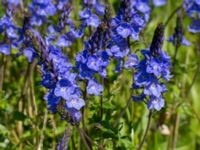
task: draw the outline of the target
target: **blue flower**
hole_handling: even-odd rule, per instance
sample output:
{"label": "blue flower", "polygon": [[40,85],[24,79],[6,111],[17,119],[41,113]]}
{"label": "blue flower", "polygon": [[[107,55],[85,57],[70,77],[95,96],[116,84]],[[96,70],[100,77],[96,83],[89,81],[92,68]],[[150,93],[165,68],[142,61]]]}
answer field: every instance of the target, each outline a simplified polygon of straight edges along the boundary
{"label": "blue flower", "polygon": [[62,79],[58,81],[55,88],[54,93],[57,97],[62,97],[62,98],[67,100],[72,93],[73,93],[75,89],[72,85],[70,81],[66,79]]}
{"label": "blue flower", "polygon": [[22,0],[8,0],[9,4],[15,5],[19,5],[21,1]]}
{"label": "blue flower", "polygon": [[134,54],[130,54],[128,57],[128,60],[126,62],[124,66],[125,66],[125,68],[131,69],[136,67],[137,66],[139,62],[138,57],[137,55],[133,53]]}
{"label": "blue flower", "polygon": [[87,9],[85,9],[79,13],[80,19],[84,21],[84,22],[87,26],[98,27],[100,23],[98,16],[94,14],[93,15],[91,11],[88,7]]}
{"label": "blue flower", "polygon": [[151,109],[149,110],[154,109],[158,111],[162,109],[160,108],[163,108],[165,103],[164,99],[160,97],[161,98],[154,97],[150,97],[150,99],[147,104],[148,109]]}
{"label": "blue flower", "polygon": [[94,6],[94,8],[98,14],[103,15],[105,14],[105,5],[100,4],[97,2]]}
{"label": "blue flower", "polygon": [[166,88],[162,85],[159,84],[158,81],[150,81],[150,83],[145,85],[144,92],[144,94],[149,96],[160,97],[162,93],[166,91]]}
{"label": "blue flower", "polygon": [[73,108],[74,109],[79,110],[83,107],[85,106],[85,101],[78,96],[76,95],[70,95],[67,101],[66,102],[67,107],[71,109]]}
{"label": "blue flower", "polygon": [[143,1],[139,0],[136,4],[137,5],[135,5],[137,10],[145,14],[145,13],[149,13],[151,10],[150,5],[149,7],[148,1]]}
{"label": "blue flower", "polygon": [[131,26],[127,23],[123,23],[119,25],[116,30],[118,34],[122,36],[123,38],[127,38],[130,34],[131,36],[132,31],[131,33]]}
{"label": "blue flower", "polygon": [[156,76],[159,77],[161,75],[162,71],[162,62],[160,62],[160,60],[156,58],[152,58],[148,63],[146,68],[146,72],[148,73],[152,73]]}
{"label": "blue flower", "polygon": [[87,87],[87,93],[93,95],[100,96],[101,95],[103,90],[103,86],[102,85],[98,83],[94,80],[90,79],[92,80],[89,80]]}
{"label": "blue flower", "polygon": [[98,57],[94,55],[90,55],[87,60],[87,64],[88,68],[92,69],[93,70],[98,71],[100,67],[101,64],[99,63],[101,63],[98,58]]}
{"label": "blue flower", "polygon": [[0,53],[7,55],[10,55],[10,46],[7,44],[1,44],[0,47]]}
{"label": "blue flower", "polygon": [[[70,39],[67,35],[60,35],[56,43],[57,46],[62,47],[68,47],[73,43],[74,39]],[[73,40],[73,41],[72,42],[72,40]]]}
{"label": "blue flower", "polygon": [[12,17],[9,17],[5,15],[1,18],[0,23],[0,33],[4,32],[4,31],[6,32],[6,36],[8,37],[10,41],[16,40],[18,37],[18,33],[17,35],[18,29],[14,23],[13,24]]}
{"label": "blue flower", "polygon": [[51,90],[44,96],[44,100],[48,101],[47,102],[48,109],[49,109],[54,113],[56,113],[57,112],[56,107],[59,103],[61,99],[60,98],[60,97],[55,96],[54,92],[55,91]]}
{"label": "blue flower", "polygon": [[37,55],[35,51],[32,47],[27,47],[29,48],[25,48],[23,52],[26,57],[28,58],[28,62],[33,62],[34,58],[36,58],[36,54]]}
{"label": "blue flower", "polygon": [[49,73],[48,74],[46,70],[42,72],[44,72],[44,73],[42,77],[42,80],[41,85],[42,85],[47,88],[49,89],[53,89],[54,88],[56,83],[55,84],[56,80],[55,82],[53,75]]}
{"label": "blue flower", "polygon": [[188,30],[193,33],[199,33],[200,31],[200,19],[196,20],[198,19],[195,19],[191,22],[193,23],[189,25]]}
{"label": "blue flower", "polygon": [[166,0],[153,0],[153,4],[157,7],[158,7],[162,6],[166,4]]}

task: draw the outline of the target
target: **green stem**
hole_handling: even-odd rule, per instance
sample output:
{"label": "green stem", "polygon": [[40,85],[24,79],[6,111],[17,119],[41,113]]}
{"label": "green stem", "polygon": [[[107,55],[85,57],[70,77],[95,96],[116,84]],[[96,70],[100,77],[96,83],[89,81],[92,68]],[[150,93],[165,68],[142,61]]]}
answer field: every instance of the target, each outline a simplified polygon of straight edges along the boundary
{"label": "green stem", "polygon": [[38,142],[37,150],[42,150],[44,138],[44,133],[46,129],[47,122],[47,118],[48,112],[46,108],[45,110],[44,117],[42,130],[39,143]]}
{"label": "green stem", "polygon": [[[85,110],[83,107],[82,112],[82,121],[83,129],[85,130],[86,129],[85,122]],[[87,95],[87,81],[86,81],[84,86],[83,97],[83,98],[86,103]]]}
{"label": "green stem", "polygon": [[5,59],[4,61],[5,58],[3,54],[1,59],[2,59],[1,63],[2,62],[0,65],[0,92],[3,88],[3,82],[4,78],[5,64]]}
{"label": "green stem", "polygon": [[116,120],[113,126],[114,127],[116,127],[118,125],[119,121],[121,118],[122,116],[123,118],[124,113],[125,115],[126,110],[129,106],[132,100],[132,89],[131,92],[130,96],[126,105],[121,112],[119,116]]}
{"label": "green stem", "polygon": [[175,114],[174,125],[173,131],[172,144],[172,150],[175,150],[177,141],[178,134],[179,124],[180,118],[178,113]]}
{"label": "green stem", "polygon": [[149,131],[150,127],[151,120],[152,118],[153,112],[151,109],[149,112],[149,115],[146,129],[143,137],[141,142],[138,147],[137,150],[141,150],[142,147],[146,139],[148,131]]}
{"label": "green stem", "polygon": [[168,18],[164,25],[166,27],[175,14],[178,10],[182,9],[182,5],[181,5],[175,9]]}
{"label": "green stem", "polygon": [[33,62],[33,64],[31,64],[31,66],[29,74],[29,79],[30,93],[31,102],[31,106],[34,110],[34,115],[37,116],[38,114],[38,113],[35,97],[35,92],[33,78],[33,73],[35,69],[36,65],[37,62]]}
{"label": "green stem", "polygon": [[86,140],[84,135],[83,134],[81,130],[78,126],[76,126],[78,133],[79,133],[82,140],[84,144],[86,149],[88,150],[92,150],[92,149],[88,144]]}
{"label": "green stem", "polygon": [[[100,115],[102,121],[103,118],[103,92],[100,99]],[[103,87],[105,87],[104,84],[104,79],[102,79],[102,83]]]}

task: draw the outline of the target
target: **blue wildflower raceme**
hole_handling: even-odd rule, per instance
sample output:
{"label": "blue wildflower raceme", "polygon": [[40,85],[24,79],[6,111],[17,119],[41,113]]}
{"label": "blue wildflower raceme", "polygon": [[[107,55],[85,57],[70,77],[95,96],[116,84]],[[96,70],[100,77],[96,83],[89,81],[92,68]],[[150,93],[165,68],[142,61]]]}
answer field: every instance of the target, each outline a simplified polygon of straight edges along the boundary
{"label": "blue wildflower raceme", "polygon": [[[112,41],[110,44],[110,48],[108,52],[110,53],[107,53],[118,61],[118,65],[116,67],[115,72],[120,72],[122,68],[123,64],[123,58],[129,54],[130,48],[130,39],[139,40],[139,36],[140,32],[145,26],[148,22],[151,10],[151,8],[149,5],[149,1],[143,0],[131,1],[133,0],[120,0],[120,6],[116,17],[112,19],[111,30],[111,37]],[[166,1],[164,0],[156,0],[158,1],[153,1],[154,6],[160,6],[164,5]]]}
{"label": "blue wildflower raceme", "polygon": [[76,82],[76,78],[77,76],[75,73],[71,72],[73,66],[68,62],[68,58],[61,52],[61,49],[51,45],[47,45],[46,43],[40,35],[39,33],[32,29],[28,29],[30,30],[26,30],[26,34],[27,38],[30,38],[38,56],[39,56],[39,63],[41,67],[41,71],[43,75],[42,85],[48,89],[49,89],[49,91],[45,96],[44,98],[47,102],[49,109],[53,111],[51,112],[56,112],[60,113],[63,119],[67,119],[68,120],[73,124],[80,121],[81,117],[80,109],[85,106],[85,102],[84,101],[81,97],[81,91],[79,87]]}
{"label": "blue wildflower raceme", "polygon": [[106,79],[107,73],[106,69],[110,62],[109,57],[109,55],[107,51],[108,44],[110,39],[109,22],[110,20],[107,13],[106,12],[101,22],[93,34],[89,37],[88,41],[85,42],[85,49],[76,56],[76,68],[78,69],[79,73],[79,78],[83,80],[88,80],[87,89],[88,94],[96,95],[98,96],[102,94],[103,88],[95,79],[93,75],[98,74],[102,77]]}
{"label": "blue wildflower raceme", "polygon": [[[133,89],[137,90],[138,89],[142,89],[142,93],[139,93],[142,95],[137,96],[133,96],[134,101],[143,101],[148,98],[147,105],[149,109],[153,109],[160,110],[163,106],[164,108],[164,99],[162,98],[162,94],[167,91],[166,88],[165,84],[163,83],[163,79],[164,80],[168,81],[171,77],[170,73],[169,68],[171,64],[169,61],[170,61],[170,57],[166,55],[166,53],[162,50],[162,46],[164,30],[164,26],[161,24],[159,24],[155,31],[153,39],[150,48],[146,50],[141,50],[141,52],[144,57],[136,66],[132,67],[136,69],[136,73],[134,76],[134,80]],[[133,64],[137,64],[137,59],[134,59],[137,57],[133,57]]]}

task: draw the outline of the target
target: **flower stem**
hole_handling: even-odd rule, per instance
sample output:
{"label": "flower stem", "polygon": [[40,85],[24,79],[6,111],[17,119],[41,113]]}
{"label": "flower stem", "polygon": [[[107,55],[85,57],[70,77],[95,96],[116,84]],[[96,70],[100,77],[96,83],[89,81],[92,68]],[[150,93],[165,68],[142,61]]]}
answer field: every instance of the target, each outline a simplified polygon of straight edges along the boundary
{"label": "flower stem", "polygon": [[92,150],[92,147],[91,149],[87,142],[83,133],[79,127],[77,126],[75,127],[77,128],[79,135],[80,133],[80,136],[87,150]]}
{"label": "flower stem", "polygon": [[1,63],[2,62],[0,65],[0,92],[3,88],[3,81],[4,77],[5,63],[5,58],[3,54],[1,59],[2,59]]}
{"label": "flower stem", "polygon": [[176,144],[178,135],[178,131],[179,127],[180,117],[178,113],[175,114],[174,123],[173,133],[172,142],[172,150],[174,150],[176,148]]}
{"label": "flower stem", "polygon": [[164,25],[166,27],[175,14],[176,12],[182,8],[182,5],[181,5],[177,7],[171,14],[168,18]]}
{"label": "flower stem", "polygon": [[138,147],[137,150],[141,150],[142,147],[146,139],[147,134],[149,130],[152,116],[153,115],[153,111],[151,110],[150,109],[149,113],[147,126],[143,137],[141,142]]}
{"label": "flower stem", "polygon": [[44,117],[42,130],[39,142],[37,148],[37,150],[41,150],[43,146],[44,137],[44,133],[46,129],[47,121],[48,111],[49,110],[45,109]]}
{"label": "flower stem", "polygon": [[124,107],[116,121],[115,122],[113,126],[114,127],[116,127],[118,124],[121,117],[123,117],[124,113],[125,115],[126,110],[129,106],[131,102],[132,98],[132,92],[131,90],[131,94],[125,107],[125,109]]}

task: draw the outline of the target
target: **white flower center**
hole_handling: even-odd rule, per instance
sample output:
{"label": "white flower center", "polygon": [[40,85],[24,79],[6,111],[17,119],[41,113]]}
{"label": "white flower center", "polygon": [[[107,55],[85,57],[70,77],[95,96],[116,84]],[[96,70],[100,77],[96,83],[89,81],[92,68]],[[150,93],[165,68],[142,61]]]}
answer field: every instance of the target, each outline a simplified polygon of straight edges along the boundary
{"label": "white flower center", "polygon": [[61,92],[65,92],[66,90],[65,86],[64,88],[63,86],[61,89]]}

